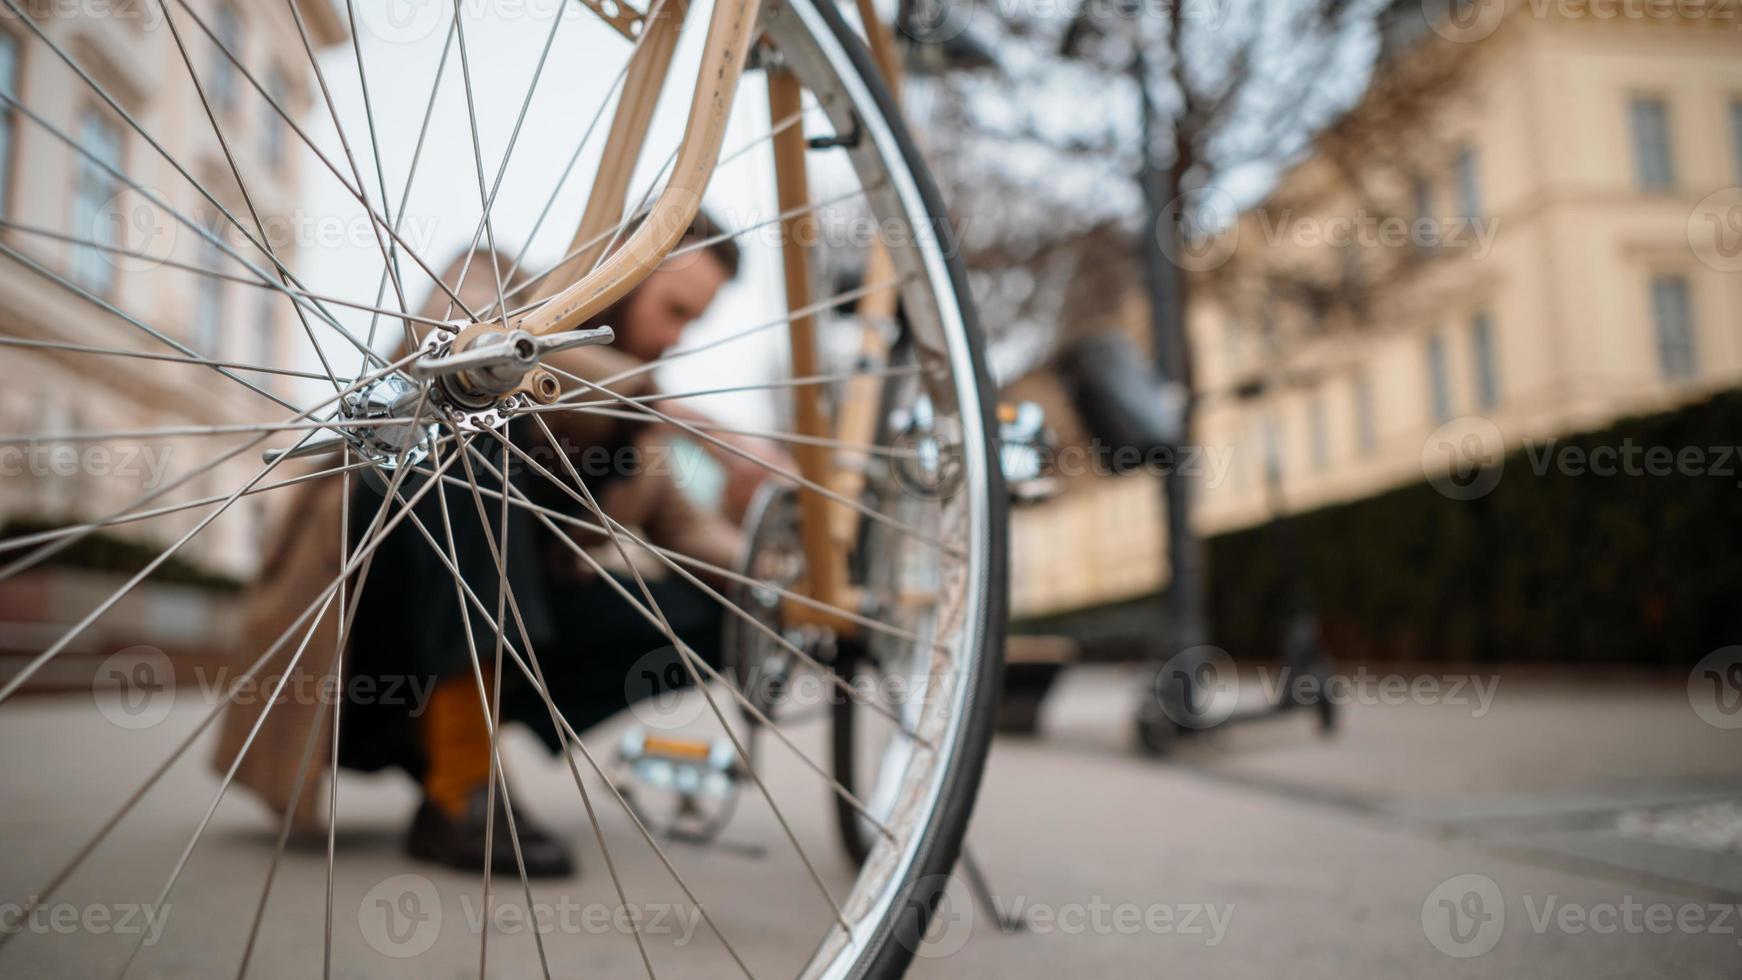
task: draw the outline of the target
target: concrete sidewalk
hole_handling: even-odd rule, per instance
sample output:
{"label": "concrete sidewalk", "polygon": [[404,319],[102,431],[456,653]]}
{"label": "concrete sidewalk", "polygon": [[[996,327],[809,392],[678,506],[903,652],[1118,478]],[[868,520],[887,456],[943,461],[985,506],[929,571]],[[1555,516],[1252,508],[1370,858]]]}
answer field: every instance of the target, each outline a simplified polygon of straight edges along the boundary
{"label": "concrete sidewalk", "polygon": [[[1675,687],[1507,681],[1479,718],[1469,706],[1350,704],[1339,736],[1321,741],[1304,715],[1237,729],[1189,744],[1163,764],[1129,752],[1129,715],[1141,685],[1132,673],[1100,668],[1070,674],[1045,715],[1042,737],[998,742],[970,840],[990,876],[1000,911],[1026,919],[1026,929],[1010,935],[955,882],[913,976],[1638,977],[1735,977],[1742,973],[1742,843],[1726,836],[1742,790],[1742,733],[1702,723]],[[145,732],[107,725],[87,697],[26,699],[0,708],[0,779],[6,787],[0,821],[9,856],[0,869],[0,903],[19,901],[46,880],[199,719],[192,705]],[[481,926],[478,879],[413,865],[398,854],[398,837],[416,796],[403,778],[347,776],[342,782],[334,940],[336,976],[476,976]],[[747,799],[727,833],[733,848],[672,847],[673,858],[757,975],[791,976],[801,944],[827,921],[817,894],[765,805]],[[159,941],[142,950],[129,977],[236,975],[271,854],[275,825],[251,800],[225,799],[171,896]],[[575,839],[587,872],[577,881],[534,886],[534,903],[561,924],[544,943],[554,975],[631,976],[644,973],[631,934],[597,913],[619,904],[566,767],[518,738],[508,747],[519,790],[546,825]],[[53,898],[72,915],[153,902],[218,786],[197,750]],[[612,804],[600,807],[604,832],[635,904],[671,913],[647,942],[658,976],[731,976],[733,965]],[[280,870],[249,975],[315,977],[322,961],[325,842],[292,848]],[[0,947],[0,976],[113,976],[138,937],[86,919],[60,930],[52,919]],[[776,795],[817,805],[795,815],[799,838],[837,894],[849,883],[815,779],[795,765],[774,769]],[[537,975],[538,951],[515,911],[524,900],[517,880],[498,880],[489,958],[491,976]],[[381,956],[370,920],[403,898],[406,873],[435,890],[409,927],[414,957]]]}

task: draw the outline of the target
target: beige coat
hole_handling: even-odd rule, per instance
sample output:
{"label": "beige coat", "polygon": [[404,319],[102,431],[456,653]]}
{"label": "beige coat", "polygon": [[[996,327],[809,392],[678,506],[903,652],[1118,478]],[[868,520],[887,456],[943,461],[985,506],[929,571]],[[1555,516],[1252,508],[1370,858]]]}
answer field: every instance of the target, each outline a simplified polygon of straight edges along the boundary
{"label": "beige coat", "polygon": [[[294,631],[290,629],[338,575],[342,558],[340,538],[344,502],[341,477],[333,476],[294,487],[269,532],[260,574],[246,596],[244,633],[235,661],[243,670],[283,635],[286,639],[255,675],[256,684],[239,686],[225,712],[212,765],[221,774],[236,760],[284,669],[308,635],[307,649],[298,659],[278,703],[271,707],[236,771],[236,779],[277,813],[285,812],[295,797],[294,825],[302,832],[323,828],[326,798],[321,779],[331,759],[331,693],[340,689],[331,674],[340,625],[335,601],[309,633],[310,613]],[[685,496],[668,472],[651,471],[608,483],[599,502],[605,512],[657,544],[718,565],[731,565],[738,549],[739,530],[719,514],[699,508]],[[619,420],[576,413],[550,413],[545,417],[564,443],[575,446],[609,444]],[[634,366],[639,362],[615,349],[593,348],[581,351],[570,366],[578,374],[596,381]],[[615,563],[615,552],[605,540],[573,528],[576,541],[608,567]],[[611,386],[619,393],[631,396],[651,392],[650,375],[644,374]],[[307,778],[298,780],[306,753],[310,752]],[[393,573],[377,566],[370,575]],[[654,562],[638,562],[638,566],[650,571]]]}

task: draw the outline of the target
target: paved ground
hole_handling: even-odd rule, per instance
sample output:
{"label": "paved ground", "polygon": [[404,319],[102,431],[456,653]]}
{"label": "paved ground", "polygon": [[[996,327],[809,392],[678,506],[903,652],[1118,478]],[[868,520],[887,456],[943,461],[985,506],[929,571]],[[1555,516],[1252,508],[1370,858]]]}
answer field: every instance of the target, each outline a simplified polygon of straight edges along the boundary
{"label": "paved ground", "polygon": [[[1009,935],[958,884],[913,976],[1635,977],[1742,977],[1742,733],[1701,722],[1681,685],[1501,678],[1487,701],[1387,704],[1379,688],[1346,709],[1341,733],[1323,741],[1304,716],[1259,723],[1185,745],[1165,764],[1141,760],[1126,749],[1135,679],[1117,670],[1082,670],[1069,677],[1046,712],[1043,737],[999,742],[970,842],[987,868],[1000,910],[1026,918],[1027,928]],[[22,701],[0,708],[0,823],[8,856],[0,868],[0,902],[17,902],[45,881],[199,719],[198,704],[181,704],[157,727],[133,732],[107,724],[86,696]],[[413,798],[410,786],[392,777],[343,780],[335,948],[339,976],[476,976],[480,912],[476,878],[419,869],[398,856],[395,841]],[[198,765],[179,765],[54,899],[54,907],[0,949],[0,976],[113,976],[136,937],[93,917],[153,901],[209,803],[217,782]],[[250,800],[221,805],[172,894],[160,939],[139,953],[130,977],[235,975],[258,900],[275,827]],[[759,975],[791,975],[795,941],[819,928],[813,889],[764,806],[747,802],[728,833],[734,849],[673,848],[673,858]],[[536,813],[581,843],[586,876],[534,891],[552,924],[546,952],[559,975],[636,975],[634,941],[608,918],[617,902],[564,766],[514,742],[510,764]],[[659,975],[729,976],[729,961],[615,811],[604,809],[604,829],[633,900],[664,920],[649,946]],[[325,863],[321,847],[294,847],[285,861],[249,972],[257,976],[318,976]],[[537,971],[533,934],[508,912],[521,898],[517,882],[506,882],[489,952],[493,976]],[[848,880],[820,812],[798,821],[797,832],[836,889]],[[391,960],[370,947],[397,908],[402,950],[429,944],[419,956]],[[781,799],[824,799],[804,773],[787,766],[774,788]],[[426,905],[407,902],[405,873],[420,874],[434,891]]]}

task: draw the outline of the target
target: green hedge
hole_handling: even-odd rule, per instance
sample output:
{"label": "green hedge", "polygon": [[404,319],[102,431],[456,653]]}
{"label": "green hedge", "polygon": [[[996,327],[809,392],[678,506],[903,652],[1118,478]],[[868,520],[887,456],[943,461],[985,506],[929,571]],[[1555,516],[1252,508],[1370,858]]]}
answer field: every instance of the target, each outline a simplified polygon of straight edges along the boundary
{"label": "green hedge", "polygon": [[[163,545],[150,545],[120,537],[105,531],[94,531],[41,561],[41,567],[58,567],[132,575],[144,568],[162,552]],[[179,556],[172,556],[156,568],[148,580],[152,582],[192,586],[220,593],[239,593],[244,585],[233,577],[209,570]],[[64,522],[26,518],[13,518],[0,525],[0,541],[28,534],[52,530],[77,522],[72,520]],[[7,561],[30,552],[22,551],[6,557]]]}
{"label": "green hedge", "polygon": [[1215,642],[1239,656],[1275,657],[1287,593],[1281,554],[1297,554],[1333,655],[1474,662],[1504,660],[1687,666],[1715,648],[1742,642],[1742,459],[1722,447],[1742,446],[1742,393],[1732,392],[1675,411],[1623,420],[1607,429],[1557,440],[1555,450],[1634,446],[1698,447],[1709,472],[1727,464],[1729,474],[1676,472],[1668,476],[1570,474],[1553,465],[1539,475],[1523,448],[1509,455],[1493,492],[1468,502],[1449,499],[1425,482],[1366,499],[1293,516],[1284,527],[1266,526],[1215,537],[1208,542]]}

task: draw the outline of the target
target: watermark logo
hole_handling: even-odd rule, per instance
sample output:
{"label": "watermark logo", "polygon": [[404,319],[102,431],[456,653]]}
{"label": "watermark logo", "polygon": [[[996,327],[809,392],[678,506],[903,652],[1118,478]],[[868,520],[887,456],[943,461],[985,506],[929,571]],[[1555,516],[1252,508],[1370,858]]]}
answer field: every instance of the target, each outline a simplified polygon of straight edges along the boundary
{"label": "watermark logo", "polygon": [[1239,208],[1232,195],[1213,187],[1205,192],[1181,195],[1170,202],[1158,217],[1153,232],[1162,251],[1168,260],[1184,271],[1206,272],[1224,265],[1236,252],[1240,241]]}
{"label": "watermark logo", "polygon": [[1742,187],[1732,187],[1717,191],[1703,199],[1690,214],[1687,225],[1687,237],[1691,248],[1702,263],[1714,270],[1727,273],[1742,271]]}
{"label": "watermark logo", "polygon": [[1226,721],[1237,707],[1239,687],[1237,670],[1231,654],[1218,647],[1205,645],[1187,648],[1172,656],[1156,674],[1153,693],[1167,717],[1182,727],[1194,729],[1212,728]]}
{"label": "watermark logo", "polygon": [[167,472],[174,449],[173,445],[62,441],[52,437],[45,440],[32,439],[22,444],[0,446],[0,476],[29,476],[43,479],[88,477],[137,481],[141,489],[149,490],[161,485]]}
{"label": "watermark logo", "polygon": [[428,951],[436,942],[442,927],[442,909],[439,895],[432,880],[416,874],[402,874],[381,881],[365,894],[358,908],[358,924],[364,939],[375,951],[392,958],[411,958]]}
{"label": "watermark logo", "polygon": [[357,11],[366,31],[382,41],[394,44],[413,44],[424,40],[445,22],[444,11],[453,9],[451,5],[435,0],[381,0],[381,2],[360,4]]}
{"label": "watermark logo", "polygon": [[99,665],[93,679],[93,698],[100,713],[113,724],[123,729],[140,730],[154,727],[169,716],[176,700],[174,668],[166,654],[157,648],[146,646],[133,646],[114,653]]}
{"label": "watermark logo", "polygon": [[1444,39],[1457,43],[1473,43],[1486,39],[1497,30],[1506,13],[1507,0],[1421,0],[1422,14],[1434,32]]}
{"label": "watermark logo", "polygon": [[1467,416],[1449,421],[1439,427],[1428,438],[1421,449],[1421,466],[1427,481],[1442,495],[1454,500],[1467,501],[1487,495],[1498,485],[1504,470],[1504,441],[1498,426],[1487,417]]}
{"label": "watermark logo", "polygon": [[944,500],[954,498],[965,485],[966,474],[961,427],[958,420],[951,418],[932,418],[928,413],[922,418],[918,417],[903,426],[892,442],[889,459],[895,480],[905,493],[923,499]]}
{"label": "watermark logo", "polygon": [[155,193],[137,195],[124,191],[114,195],[97,211],[87,232],[91,241],[112,246],[99,252],[105,262],[123,273],[142,273],[159,269],[173,252],[177,240],[178,224],[153,202],[163,196]]}
{"label": "watermark logo", "polygon": [[954,875],[933,875],[919,882],[911,901],[922,901],[935,894],[935,903],[924,933],[913,952],[923,958],[944,958],[959,952],[972,937],[975,921],[973,897],[964,883]]}
{"label": "watermark logo", "polygon": [[670,730],[683,728],[695,722],[706,708],[705,700],[692,693],[693,684],[689,668],[683,662],[683,656],[674,646],[664,646],[642,655],[630,667],[625,675],[624,692],[632,714],[641,723],[651,729]]}
{"label": "watermark logo", "polygon": [[1440,952],[1453,958],[1469,958],[1483,955],[1495,948],[1504,933],[1505,923],[1504,898],[1498,885],[1492,878],[1479,874],[1463,874],[1443,881],[1428,894],[1421,907],[1422,928],[1429,942]]}
{"label": "watermark logo", "polygon": [[0,903],[0,934],[9,936],[25,932],[40,935],[110,935],[139,936],[141,947],[153,947],[159,944],[174,906],[133,903],[79,905],[67,902],[41,903],[38,896],[32,896],[26,903]]}
{"label": "watermark logo", "polygon": [[1074,901],[1035,901],[1026,896],[985,895],[985,904],[977,903],[967,886],[955,876],[938,875],[922,880],[910,901],[920,903],[936,898],[933,912],[922,942],[915,944],[901,938],[921,958],[944,958],[959,952],[973,935],[979,916],[984,913],[1001,933],[1027,932],[1039,936],[1122,936],[1145,935],[1176,937],[1214,949],[1226,940],[1236,908],[1232,903],[1115,901],[1098,894]]}
{"label": "watermark logo", "polygon": [[[1570,901],[1557,894],[1520,896],[1524,919],[1520,920],[1532,936],[1647,936],[1695,935],[1737,937],[1742,905],[1729,903],[1642,901],[1627,893],[1615,901],[1586,902]],[[1443,881],[1430,892],[1422,905],[1422,926],[1428,941],[1444,955],[1460,959],[1481,956],[1494,949],[1504,934],[1507,920],[1506,897],[1495,881],[1483,874],[1461,874]]]}
{"label": "watermark logo", "polygon": [[1710,653],[1698,662],[1689,676],[1687,690],[1690,703],[1699,719],[1714,727],[1729,730],[1742,729],[1742,645],[1721,648]]}

